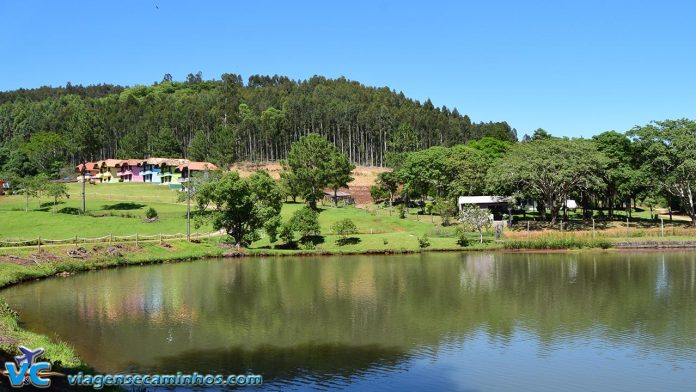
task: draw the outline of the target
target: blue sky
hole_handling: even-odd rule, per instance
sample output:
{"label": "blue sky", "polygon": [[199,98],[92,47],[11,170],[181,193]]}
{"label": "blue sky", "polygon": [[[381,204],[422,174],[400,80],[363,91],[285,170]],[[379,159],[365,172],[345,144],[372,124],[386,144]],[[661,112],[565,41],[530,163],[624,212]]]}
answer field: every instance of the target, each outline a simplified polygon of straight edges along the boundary
{"label": "blue sky", "polygon": [[219,1],[41,1],[0,1],[0,90],[80,83],[150,84],[170,72],[178,81],[200,70],[205,78],[219,78],[222,73],[259,74],[282,74],[298,80],[317,74],[333,77],[343,76],[373,86],[388,86],[418,100],[431,99],[436,106],[456,107],[475,121],[506,120],[522,135],[541,127],[557,135],[588,137],[604,130],[623,130],[655,120],[696,116],[696,3],[661,1],[455,1],[451,2],[367,1]]}

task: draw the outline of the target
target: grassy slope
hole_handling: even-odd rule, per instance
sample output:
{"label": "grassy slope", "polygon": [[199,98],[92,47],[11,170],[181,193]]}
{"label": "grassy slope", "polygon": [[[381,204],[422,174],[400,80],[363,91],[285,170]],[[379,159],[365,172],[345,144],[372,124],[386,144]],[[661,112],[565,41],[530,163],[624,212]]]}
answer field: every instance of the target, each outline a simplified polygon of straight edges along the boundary
{"label": "grassy slope", "polygon": [[[186,207],[184,203],[176,203],[177,192],[159,185],[131,183],[87,185],[87,200],[88,216],[52,212],[49,199],[30,199],[29,212],[25,212],[25,199],[20,196],[0,197],[0,240],[34,239],[40,236],[44,239],[67,239],[75,236],[86,237],[97,237],[110,235],[132,235],[136,233],[143,235],[184,233],[186,229]],[[443,228],[436,217],[433,224],[429,216],[409,215],[407,219],[399,219],[395,211],[391,217],[388,211],[374,209],[370,212],[354,207],[333,208],[326,206],[320,214],[321,233],[326,235],[325,242],[319,245],[317,250],[339,250],[335,243],[337,237],[330,235],[333,223],[344,218],[351,218],[359,229],[359,243],[339,248],[351,252],[366,248],[370,250],[399,249],[418,250],[417,237],[428,235],[433,248],[449,248],[456,247],[451,228]],[[69,184],[71,198],[58,205],[56,210],[81,208],[80,184]],[[160,221],[152,223],[142,222],[145,212],[150,206],[158,210]],[[285,203],[282,212],[283,219],[288,219],[302,204]],[[266,238],[254,244],[252,248],[266,248],[270,245]],[[213,227],[204,226],[195,230],[201,232],[211,232]]]}
{"label": "grassy slope", "polygon": [[[84,216],[52,212],[51,200],[46,198],[30,199],[29,212],[25,212],[25,199],[20,196],[0,196],[0,220],[3,224],[0,228],[0,239],[34,239],[38,236],[51,239],[66,239],[77,235],[83,237],[95,237],[109,235],[133,235],[137,233],[146,235],[159,234],[172,234],[186,232],[186,207],[184,203],[176,203],[177,192],[160,185],[136,183],[114,183],[116,184],[87,185],[87,210],[93,216]],[[70,198],[57,206],[57,211],[64,209],[79,209],[81,205],[81,184],[69,184]],[[151,223],[142,222],[148,207],[154,208],[158,212],[160,221]],[[213,228],[205,226],[196,230],[208,232]]]}

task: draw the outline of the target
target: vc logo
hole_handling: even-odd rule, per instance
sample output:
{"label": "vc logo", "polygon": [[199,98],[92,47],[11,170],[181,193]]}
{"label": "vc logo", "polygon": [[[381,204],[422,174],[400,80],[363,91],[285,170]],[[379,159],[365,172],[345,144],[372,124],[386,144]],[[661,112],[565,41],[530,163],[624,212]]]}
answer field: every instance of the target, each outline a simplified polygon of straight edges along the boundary
{"label": "vc logo", "polygon": [[38,357],[45,351],[42,347],[34,350],[21,346],[19,348],[23,355],[14,357],[16,362],[5,362],[5,370],[1,372],[8,377],[12,387],[19,388],[29,384],[39,388],[47,388],[51,385],[51,381],[47,376],[58,375],[63,375],[59,373],[51,372],[51,364],[48,362],[37,362]]}

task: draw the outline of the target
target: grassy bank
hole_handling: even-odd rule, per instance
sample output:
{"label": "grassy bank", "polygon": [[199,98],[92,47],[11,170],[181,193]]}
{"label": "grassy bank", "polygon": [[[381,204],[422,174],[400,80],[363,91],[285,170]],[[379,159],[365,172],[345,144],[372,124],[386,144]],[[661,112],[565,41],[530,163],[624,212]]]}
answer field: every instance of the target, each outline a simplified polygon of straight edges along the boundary
{"label": "grassy bank", "polygon": [[504,249],[519,250],[537,250],[578,249],[607,249],[612,246],[612,242],[603,238],[590,238],[571,236],[562,237],[558,236],[550,236],[546,237],[539,237],[527,239],[520,239],[503,241],[502,245]]}

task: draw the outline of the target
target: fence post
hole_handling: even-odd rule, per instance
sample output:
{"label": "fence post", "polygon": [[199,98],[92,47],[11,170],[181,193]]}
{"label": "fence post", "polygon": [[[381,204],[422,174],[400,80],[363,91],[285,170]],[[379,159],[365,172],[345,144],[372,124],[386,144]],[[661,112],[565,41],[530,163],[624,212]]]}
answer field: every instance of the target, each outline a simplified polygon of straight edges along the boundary
{"label": "fence post", "polygon": [[139,236],[137,232],[136,233],[136,247],[139,247]]}
{"label": "fence post", "polygon": [[41,251],[41,238],[42,237],[38,236],[38,241],[37,239],[38,247],[38,252],[40,255]]}
{"label": "fence post", "polygon": [[664,219],[662,218],[660,218],[661,224],[661,237],[664,237]]}
{"label": "fence post", "polygon": [[595,221],[593,217],[592,219],[592,235],[594,239],[595,237]]}
{"label": "fence post", "polygon": [[161,246],[163,242],[162,239],[162,235],[160,232],[159,237],[159,242]]}
{"label": "fence post", "polygon": [[529,239],[530,235],[530,223],[531,222],[527,221],[527,236]]}
{"label": "fence post", "polygon": [[626,233],[627,237],[630,237],[629,228],[629,218],[627,218],[626,221]]}
{"label": "fence post", "polygon": [[75,235],[75,238],[74,243],[76,249],[77,247],[78,239],[78,235]]}

